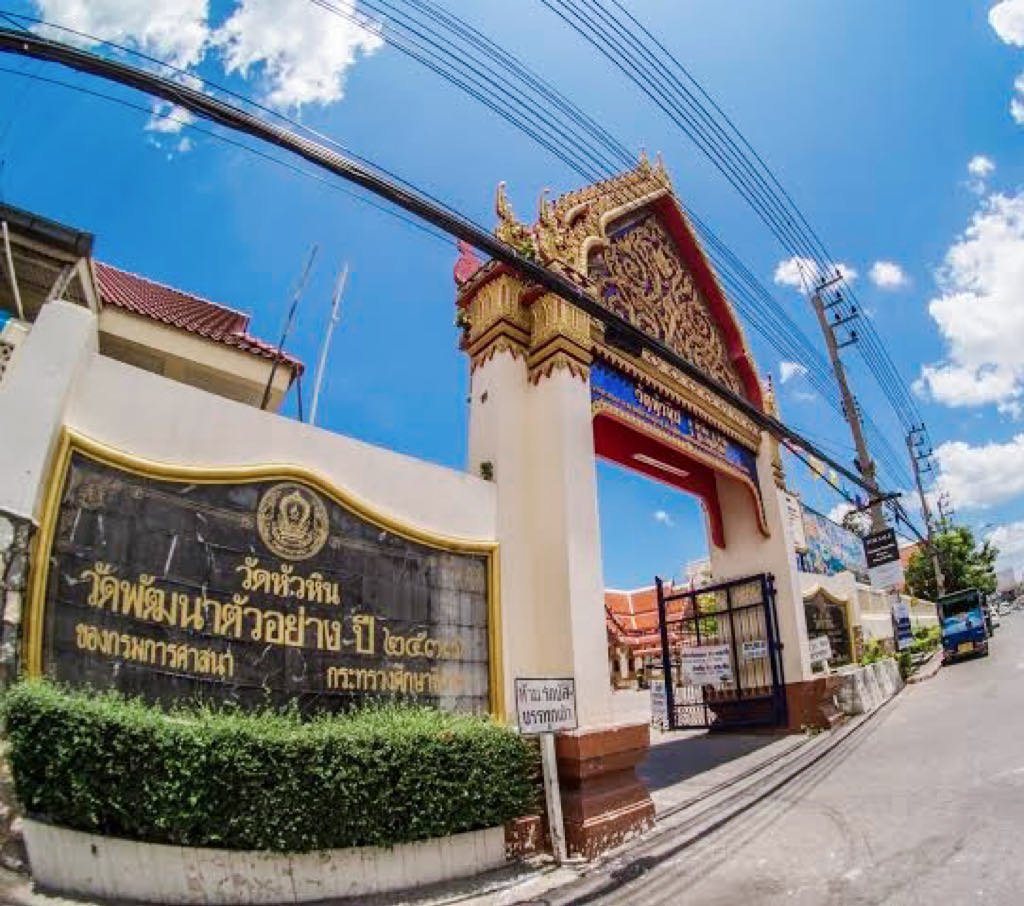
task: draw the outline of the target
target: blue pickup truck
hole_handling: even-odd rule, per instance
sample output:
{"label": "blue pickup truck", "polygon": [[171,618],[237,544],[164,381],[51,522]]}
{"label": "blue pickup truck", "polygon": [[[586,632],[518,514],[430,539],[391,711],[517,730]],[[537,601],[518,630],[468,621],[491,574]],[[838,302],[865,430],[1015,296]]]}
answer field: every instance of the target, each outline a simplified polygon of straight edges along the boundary
{"label": "blue pickup truck", "polygon": [[980,590],[972,588],[941,597],[936,603],[940,622],[944,664],[961,657],[975,654],[983,656],[989,654],[989,632],[986,625],[985,596]]}

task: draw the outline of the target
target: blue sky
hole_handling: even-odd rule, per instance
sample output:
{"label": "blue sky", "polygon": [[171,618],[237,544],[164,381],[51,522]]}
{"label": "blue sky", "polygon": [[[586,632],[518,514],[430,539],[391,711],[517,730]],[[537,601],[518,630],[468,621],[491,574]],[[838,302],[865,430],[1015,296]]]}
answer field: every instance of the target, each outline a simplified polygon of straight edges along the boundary
{"label": "blue sky", "polygon": [[[1024,92],[1013,85],[1024,68],[1024,1],[946,3],[723,0],[637,0],[629,5],[694,73],[763,155],[838,258],[858,271],[855,286],[908,382],[918,382],[919,399],[960,517],[1002,543],[1010,561],[1024,563],[1024,432],[1020,409],[1024,364],[1024,280]],[[321,407],[322,426],[457,468],[465,463],[467,371],[453,325],[452,246],[331,186],[298,175],[203,134],[146,130],[148,114],[0,71],[0,190],[3,200],[96,233],[99,258],[253,313],[256,332],[276,338],[289,294],[311,244],[320,251],[290,348],[312,365],[326,319],[335,271],[346,260],[353,270]],[[491,224],[495,184],[505,179],[515,208],[532,217],[540,189],[568,190],[580,181],[565,165],[436,76],[374,38],[355,33],[305,0],[92,0],[2,0],[1,6],[111,37],[286,108],[348,147],[430,191],[480,222]],[[716,170],[632,85],[538,1],[438,0],[517,54],[631,147],[662,152],[678,192],[751,267],[817,343],[809,306],[794,288],[772,282],[785,252]],[[647,584],[655,574],[672,575],[707,549],[700,510],[685,496],[602,464],[599,469],[606,582],[617,587]],[[849,461],[848,432],[796,374],[779,387],[783,417]],[[849,358],[858,397],[901,451],[899,426],[856,355]],[[7,57],[0,66],[71,81],[149,107],[147,98],[43,65]],[[828,512],[840,498],[794,465],[789,474],[809,504]],[[760,369],[780,380],[780,356],[748,328]],[[881,289],[870,278],[873,263],[897,264],[904,284]]]}

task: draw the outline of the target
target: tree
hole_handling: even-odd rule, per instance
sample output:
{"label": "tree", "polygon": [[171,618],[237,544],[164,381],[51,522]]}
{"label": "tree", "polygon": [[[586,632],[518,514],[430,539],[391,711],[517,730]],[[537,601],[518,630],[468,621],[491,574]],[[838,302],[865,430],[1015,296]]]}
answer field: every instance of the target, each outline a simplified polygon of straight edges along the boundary
{"label": "tree", "polygon": [[[945,593],[950,593],[969,588],[977,588],[987,593],[994,592],[997,584],[994,563],[999,551],[987,540],[978,545],[971,530],[963,526],[950,529],[935,536],[934,541],[944,579]],[[911,555],[906,572],[906,587],[910,594],[930,600],[936,600],[937,590],[932,559],[922,546]]]}
{"label": "tree", "polygon": [[871,533],[871,516],[866,510],[850,510],[844,514],[841,524],[845,528],[862,538],[864,538]]}

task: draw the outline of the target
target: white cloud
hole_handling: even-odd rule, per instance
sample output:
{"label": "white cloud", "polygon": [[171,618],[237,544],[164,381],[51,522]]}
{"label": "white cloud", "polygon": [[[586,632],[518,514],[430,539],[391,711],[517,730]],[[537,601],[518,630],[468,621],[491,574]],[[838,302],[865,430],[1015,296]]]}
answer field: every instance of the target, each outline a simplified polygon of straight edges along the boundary
{"label": "white cloud", "polygon": [[842,524],[843,520],[846,515],[854,510],[854,507],[851,503],[843,501],[834,506],[827,515],[829,519],[838,524]]}
{"label": "white cloud", "polygon": [[928,309],[948,345],[946,361],[924,366],[915,388],[921,393],[949,406],[971,406],[997,404],[1010,414],[1024,393],[1024,281],[1024,190],[1015,196],[993,195],[978,209],[965,233],[950,247],[937,277],[942,295],[930,301]]}
{"label": "white cloud", "polygon": [[1006,443],[991,443],[975,446],[959,441],[945,443],[936,448],[935,455],[940,470],[937,482],[938,490],[947,492],[957,508],[982,509],[1002,503],[1024,494],[1024,434],[1019,434]]}
{"label": "white cloud", "polygon": [[1018,521],[999,526],[985,536],[987,540],[998,549],[997,568],[1008,568],[1024,564],[1024,521]]}
{"label": "white cloud", "polygon": [[990,9],[988,18],[991,26],[1002,40],[1009,45],[1024,46],[1024,0],[1001,0]]}
{"label": "white cloud", "polygon": [[968,173],[971,177],[966,184],[972,192],[982,196],[987,190],[986,179],[994,173],[996,166],[992,159],[984,155],[979,154],[971,158],[967,166]]}
{"label": "white cloud", "polygon": [[145,131],[167,134],[177,134],[186,126],[194,122],[195,118],[187,109],[166,101],[155,101],[152,105],[152,113],[145,126]]}
{"label": "white cloud", "polygon": [[[103,40],[115,42],[141,51],[182,68],[195,65],[202,59],[209,36],[208,19],[208,0],[35,0],[41,18]],[[79,38],[66,32],[52,30],[60,40],[74,42],[84,46],[93,46],[96,42],[86,38]],[[48,31],[42,25],[40,31]]]}
{"label": "white cloud", "polygon": [[1024,73],[1020,73],[1016,78],[1014,84],[1015,95],[1011,98],[1010,107],[1010,114],[1014,121],[1019,125],[1024,125]]}
{"label": "white cloud", "polygon": [[305,0],[240,0],[230,17],[215,33],[212,40],[222,51],[225,71],[248,77],[255,69],[263,83],[265,100],[276,107],[287,108],[313,103],[328,104],[343,98],[345,76],[360,54],[368,55],[384,45],[378,32],[357,25],[345,17],[354,13],[355,0],[337,0],[336,5],[346,16],[336,15]]}
{"label": "white cloud", "polygon": [[808,369],[800,363],[788,361],[780,361],[780,382],[783,384],[787,383],[790,379],[803,376],[808,373]]}
{"label": "white cloud", "polygon": [[968,173],[973,176],[984,179],[991,175],[996,170],[996,165],[988,156],[978,154],[972,157],[967,166]]}
{"label": "white cloud", "polygon": [[909,282],[908,278],[900,266],[893,262],[880,260],[873,264],[869,272],[869,278],[879,288],[889,290],[905,287]]}
{"label": "white cloud", "polygon": [[[820,281],[821,277],[818,265],[812,259],[799,256],[794,256],[779,262],[774,273],[774,282],[778,285],[790,286],[802,291],[809,292],[815,283]],[[835,264],[835,268],[849,284],[857,278],[857,271],[849,265],[841,262]]]}
{"label": "white cloud", "polygon": [[669,527],[673,527],[675,524],[669,513],[663,510],[658,510],[652,515],[655,521]]}

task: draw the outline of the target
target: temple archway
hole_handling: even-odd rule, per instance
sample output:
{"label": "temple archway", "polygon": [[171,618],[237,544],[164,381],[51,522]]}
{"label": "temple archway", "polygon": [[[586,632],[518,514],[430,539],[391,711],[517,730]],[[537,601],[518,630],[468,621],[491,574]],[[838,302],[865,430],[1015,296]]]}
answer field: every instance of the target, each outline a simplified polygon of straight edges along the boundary
{"label": "temple archway", "polygon": [[[497,483],[507,684],[517,676],[575,676],[581,731],[575,735],[604,756],[642,749],[648,726],[604,730],[611,718],[595,461],[599,456],[700,498],[706,514],[712,572],[717,580],[769,573],[774,577],[787,694],[796,704],[802,687],[811,681],[802,599],[781,496],[781,466],[777,444],[724,395],[713,392],[649,350],[638,349],[571,304],[533,284],[506,265],[492,261],[479,266],[466,249],[456,268],[461,344],[471,363],[469,468]],[[601,305],[613,311],[758,408],[771,411],[774,403],[760,382],[741,327],[698,242],[663,167],[642,159],[636,168],[607,181],[550,200],[542,194],[536,222],[528,226],[515,218],[501,185],[497,195],[498,236],[577,284]],[[634,814],[620,813],[613,821],[643,821],[644,797],[636,797]],[[599,833],[582,817],[578,832]],[[800,707],[793,707],[790,719],[800,720]]]}

